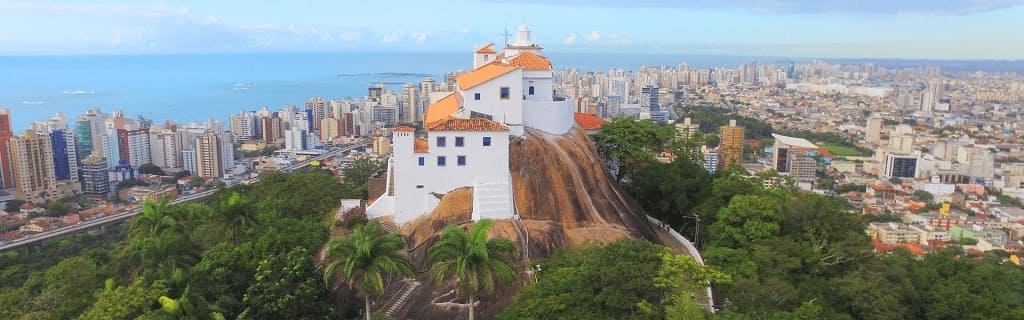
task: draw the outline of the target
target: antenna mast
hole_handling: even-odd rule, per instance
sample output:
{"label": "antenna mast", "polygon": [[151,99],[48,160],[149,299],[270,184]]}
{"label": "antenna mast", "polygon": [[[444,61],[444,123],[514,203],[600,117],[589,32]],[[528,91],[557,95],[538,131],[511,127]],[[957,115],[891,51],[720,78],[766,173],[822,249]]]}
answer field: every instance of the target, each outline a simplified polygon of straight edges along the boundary
{"label": "antenna mast", "polygon": [[509,34],[507,26],[507,22],[504,26],[504,41],[506,48],[509,44],[509,40],[508,42]]}

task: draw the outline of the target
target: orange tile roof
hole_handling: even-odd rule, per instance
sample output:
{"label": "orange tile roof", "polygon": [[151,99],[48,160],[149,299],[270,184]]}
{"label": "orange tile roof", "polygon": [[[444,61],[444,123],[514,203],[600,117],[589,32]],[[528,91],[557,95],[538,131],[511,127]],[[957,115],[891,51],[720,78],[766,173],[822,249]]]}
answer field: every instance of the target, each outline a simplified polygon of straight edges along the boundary
{"label": "orange tile roof", "polygon": [[476,50],[475,53],[488,54],[492,54],[497,52],[493,49],[494,43],[490,43]]}
{"label": "orange tile roof", "polygon": [[435,122],[425,125],[426,131],[509,131],[509,128],[499,123],[486,119],[479,118],[465,119],[452,118]]}
{"label": "orange tile roof", "polygon": [[510,59],[509,64],[519,66],[526,70],[537,71],[547,71],[551,70],[552,64],[550,60],[545,57],[529,52],[524,52]]}
{"label": "orange tile roof", "polygon": [[499,63],[490,63],[473,70],[462,74],[456,77],[456,81],[461,89],[466,90],[518,69],[518,67]]}
{"label": "orange tile roof", "polygon": [[392,129],[393,132],[414,132],[415,130],[416,129],[408,126],[397,126]]}
{"label": "orange tile roof", "polygon": [[604,120],[592,114],[586,113],[578,113],[578,112],[574,114],[575,121],[578,125],[585,130],[597,130],[601,128],[605,122]]}
{"label": "orange tile roof", "polygon": [[430,105],[424,118],[424,123],[429,123],[438,121],[449,118],[449,115],[459,110],[459,104],[455,92],[445,97]]}
{"label": "orange tile roof", "polygon": [[421,138],[416,138],[414,141],[414,153],[425,153],[429,152],[429,144],[428,140]]}

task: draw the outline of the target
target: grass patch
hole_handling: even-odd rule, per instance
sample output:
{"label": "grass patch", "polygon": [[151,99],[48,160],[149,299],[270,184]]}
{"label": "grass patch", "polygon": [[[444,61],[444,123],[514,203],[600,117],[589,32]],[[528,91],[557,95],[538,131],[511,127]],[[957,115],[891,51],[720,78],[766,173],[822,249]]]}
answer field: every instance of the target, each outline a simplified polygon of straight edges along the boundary
{"label": "grass patch", "polygon": [[819,146],[827,150],[837,157],[856,157],[869,156],[872,154],[861,149],[845,146],[833,144],[819,144]]}

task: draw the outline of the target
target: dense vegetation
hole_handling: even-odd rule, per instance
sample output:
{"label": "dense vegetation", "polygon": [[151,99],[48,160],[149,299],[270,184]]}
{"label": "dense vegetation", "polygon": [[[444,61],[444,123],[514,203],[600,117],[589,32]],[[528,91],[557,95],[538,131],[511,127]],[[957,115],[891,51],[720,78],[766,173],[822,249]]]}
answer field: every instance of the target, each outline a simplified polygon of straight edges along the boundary
{"label": "dense vegetation", "polygon": [[737,125],[745,128],[745,139],[749,139],[758,140],[764,138],[770,138],[773,131],[771,125],[758,119],[735,115],[731,115],[729,109],[707,106],[689,106],[682,109],[682,117],[690,117],[692,122],[700,125],[700,131],[717,134],[721,126],[728,125],[730,120],[737,120]]}
{"label": "dense vegetation", "polygon": [[[732,280],[716,284],[718,304],[723,310],[714,317],[737,319],[1024,319],[1024,270],[1003,260],[1009,253],[999,250],[980,255],[968,255],[956,246],[918,257],[900,249],[891,254],[877,254],[864,232],[867,219],[849,211],[840,199],[798,192],[788,187],[763,188],[759,176],[751,176],[737,168],[709,174],[687,156],[677,157],[670,164],[653,161],[653,154],[630,154],[637,166],[623,175],[624,187],[637,198],[649,214],[669,223],[683,234],[695,237],[709,265],[725,273]],[[659,141],[636,140],[637,147],[623,142],[622,147],[637,150],[671,149],[679,144],[670,138]],[[650,122],[614,121],[618,131],[658,130]],[[617,148],[621,146],[600,146],[605,139],[601,135],[616,133],[603,131],[595,138],[599,150]],[[641,286],[628,296],[642,298],[649,286]],[[574,300],[589,293],[567,293],[568,297],[558,298]],[[844,191],[863,190],[863,186],[842,185]],[[537,284],[538,288],[564,284]],[[603,151],[605,158],[616,153]],[[534,316],[539,319],[557,317]]]}
{"label": "dense vegetation", "polygon": [[[166,201],[148,202],[126,231],[102,238],[109,242],[84,251],[60,240],[6,254],[3,263],[4,288],[0,288],[0,319],[164,319],[327,319],[338,313],[323,281],[322,270],[316,266],[312,256],[327,241],[329,221],[327,214],[333,213],[341,196],[341,185],[331,175],[315,171],[290,174],[264,174],[262,183],[219,191],[208,204],[191,203],[169,206]],[[44,267],[53,261],[45,256],[68,257],[53,266]]]}
{"label": "dense vegetation", "polygon": [[602,247],[592,244],[558,252],[550,259],[541,263],[534,282],[516,294],[515,303],[500,314],[499,319],[694,319],[705,316],[704,308],[694,297],[704,297],[703,292],[710,281],[728,281],[728,276],[700,265],[690,256],[672,254],[668,248],[642,240],[627,239],[613,242]]}

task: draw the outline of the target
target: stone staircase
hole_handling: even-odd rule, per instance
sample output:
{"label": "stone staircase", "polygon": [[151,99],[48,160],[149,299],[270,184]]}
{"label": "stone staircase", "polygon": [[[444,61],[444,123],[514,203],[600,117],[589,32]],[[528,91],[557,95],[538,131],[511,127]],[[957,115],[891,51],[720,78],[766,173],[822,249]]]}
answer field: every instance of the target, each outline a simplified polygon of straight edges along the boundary
{"label": "stone staircase", "polygon": [[415,290],[421,286],[421,282],[414,280],[406,279],[405,289],[395,302],[384,312],[384,315],[390,318],[394,315],[394,313],[401,309]]}
{"label": "stone staircase", "polygon": [[[401,235],[398,227],[393,220],[393,217],[388,216],[379,218],[383,229],[388,233],[395,233]],[[404,235],[403,238],[404,241]]]}
{"label": "stone staircase", "polygon": [[472,217],[475,221],[488,218],[495,219],[508,219],[513,217],[512,207],[511,184],[507,181],[493,181],[482,179],[478,179],[474,186],[474,205]]}

